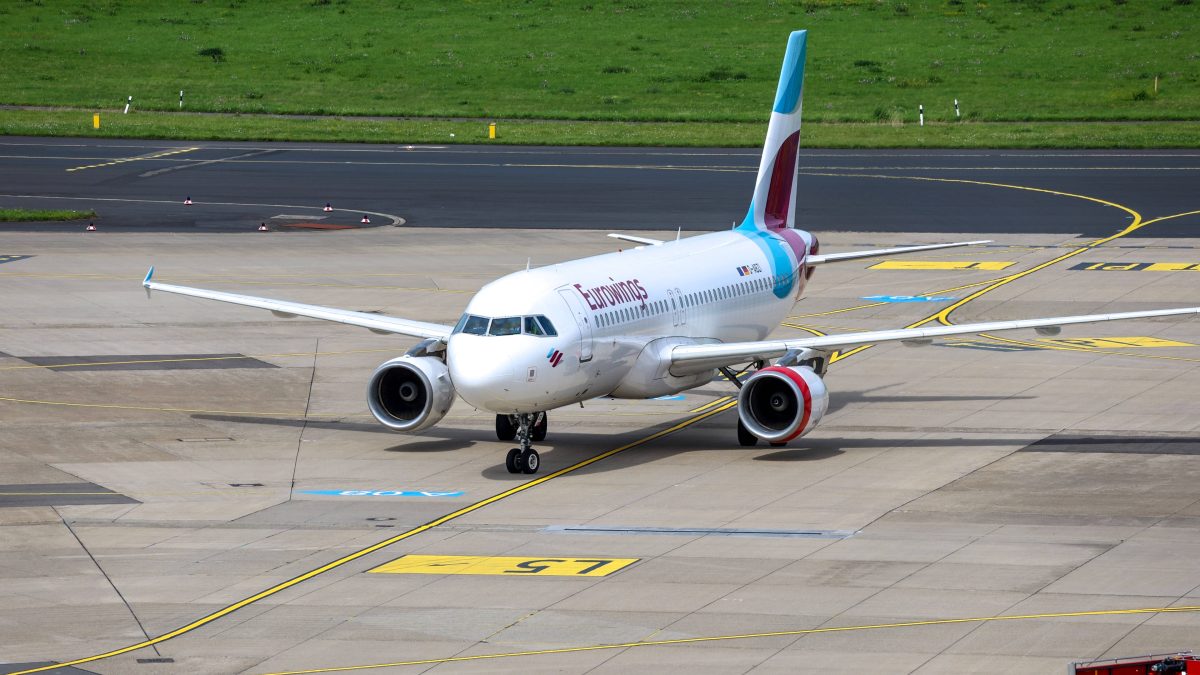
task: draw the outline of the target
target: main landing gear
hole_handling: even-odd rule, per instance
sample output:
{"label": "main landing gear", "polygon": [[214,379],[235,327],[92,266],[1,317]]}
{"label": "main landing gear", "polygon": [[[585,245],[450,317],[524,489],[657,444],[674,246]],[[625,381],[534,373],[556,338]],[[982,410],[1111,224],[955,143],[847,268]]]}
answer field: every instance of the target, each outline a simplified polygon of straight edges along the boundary
{"label": "main landing gear", "polygon": [[545,440],[548,427],[548,415],[544,412],[509,415],[496,415],[496,432],[499,440],[517,440],[520,446],[509,451],[506,458],[506,467],[509,473],[536,474],[540,466],[540,457],[537,451],[532,448],[532,442]]}

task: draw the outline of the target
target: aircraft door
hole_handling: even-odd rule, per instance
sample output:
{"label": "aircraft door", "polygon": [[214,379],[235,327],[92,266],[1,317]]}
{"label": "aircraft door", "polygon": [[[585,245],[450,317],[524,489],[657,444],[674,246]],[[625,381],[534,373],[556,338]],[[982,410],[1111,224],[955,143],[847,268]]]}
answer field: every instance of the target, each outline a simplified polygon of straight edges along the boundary
{"label": "aircraft door", "polygon": [[672,314],[673,326],[679,326],[679,309],[676,303],[675,295],[673,290],[668,289],[667,294]]}
{"label": "aircraft door", "polygon": [[587,362],[593,358],[593,352],[592,348],[593,336],[589,317],[580,297],[577,292],[569,287],[559,289],[559,293],[574,314],[581,338],[580,351],[580,363]]}
{"label": "aircraft door", "polygon": [[681,289],[677,288],[675,290],[676,297],[679,303],[680,310],[679,313],[679,325],[686,325],[687,321],[687,307],[683,301],[684,297]]}

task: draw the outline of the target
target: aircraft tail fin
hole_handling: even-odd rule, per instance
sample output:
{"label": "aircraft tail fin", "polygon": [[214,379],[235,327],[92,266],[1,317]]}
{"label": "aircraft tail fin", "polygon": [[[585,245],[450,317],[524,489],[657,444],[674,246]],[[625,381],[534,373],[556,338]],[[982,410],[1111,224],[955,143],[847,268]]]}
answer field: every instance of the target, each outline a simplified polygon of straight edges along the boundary
{"label": "aircraft tail fin", "polygon": [[799,136],[801,125],[802,94],[807,30],[792,32],[789,38],[764,146],[752,201],[745,219],[740,227],[747,229],[774,230],[795,227],[796,178]]}

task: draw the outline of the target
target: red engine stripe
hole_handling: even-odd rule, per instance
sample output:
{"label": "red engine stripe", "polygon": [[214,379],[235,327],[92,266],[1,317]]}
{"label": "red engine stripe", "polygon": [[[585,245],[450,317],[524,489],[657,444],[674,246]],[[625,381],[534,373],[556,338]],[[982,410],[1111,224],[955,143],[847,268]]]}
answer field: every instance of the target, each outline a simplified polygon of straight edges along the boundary
{"label": "red engine stripe", "polygon": [[778,442],[788,442],[800,436],[806,430],[812,407],[812,401],[811,392],[807,382],[798,374],[790,368],[775,366],[771,366],[762,370],[781,373],[796,383],[802,395],[804,412],[800,423],[794,433]]}

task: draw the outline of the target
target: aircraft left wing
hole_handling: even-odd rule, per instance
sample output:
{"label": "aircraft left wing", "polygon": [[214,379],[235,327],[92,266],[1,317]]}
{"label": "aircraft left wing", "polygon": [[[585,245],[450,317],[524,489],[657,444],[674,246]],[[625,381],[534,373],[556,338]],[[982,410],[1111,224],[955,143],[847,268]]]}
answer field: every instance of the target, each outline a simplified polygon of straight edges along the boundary
{"label": "aircraft left wing", "polygon": [[155,267],[151,267],[143,281],[148,297],[151,291],[159,291],[270,310],[274,315],[288,318],[300,316],[331,321],[366,328],[378,333],[398,334],[423,338],[436,338],[444,340],[450,336],[452,326],[417,321],[367,313],[243,295],[161,283],[152,281]]}
{"label": "aircraft left wing", "polygon": [[671,353],[671,372],[677,376],[748,361],[773,359],[793,350],[812,349],[831,349],[884,342],[899,341],[920,345],[931,343],[932,338],[1029,328],[1050,328],[1069,324],[1088,323],[1181,315],[1200,314],[1200,307],[1017,320],[998,321],[942,326],[847,333],[823,336],[722,344],[684,345],[675,347]]}
{"label": "aircraft left wing", "polygon": [[667,242],[656,239],[618,233],[609,233],[607,236],[615,239],[627,241],[644,245],[662,245]]}

